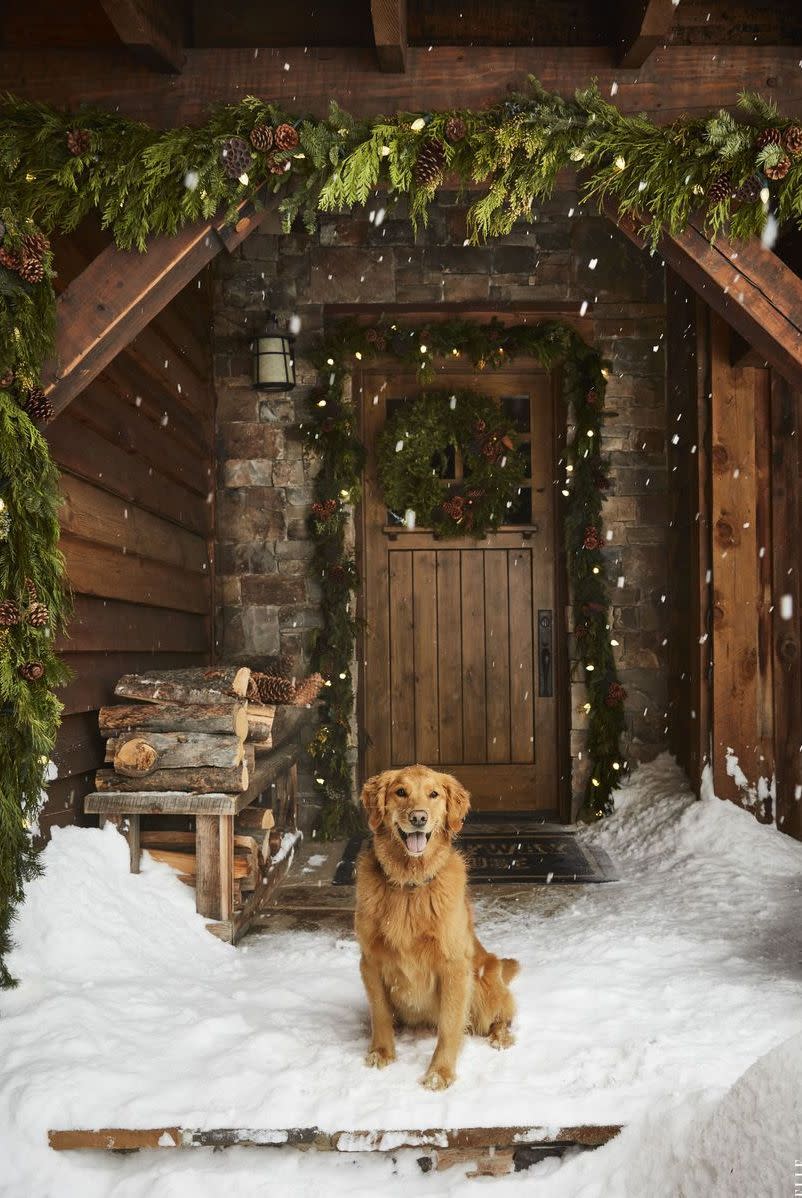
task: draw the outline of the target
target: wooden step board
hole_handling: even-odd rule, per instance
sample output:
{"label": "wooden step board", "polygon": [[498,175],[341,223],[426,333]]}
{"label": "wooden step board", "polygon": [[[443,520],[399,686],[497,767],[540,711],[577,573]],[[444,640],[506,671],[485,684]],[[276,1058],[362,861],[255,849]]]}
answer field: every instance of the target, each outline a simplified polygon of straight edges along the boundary
{"label": "wooden step board", "polygon": [[404,1149],[412,1149],[419,1153],[418,1164],[423,1172],[463,1164],[468,1176],[500,1175],[528,1168],[546,1156],[560,1155],[569,1148],[595,1148],[604,1145],[622,1130],[622,1124],[569,1126],[556,1129],[546,1126],[494,1127],[448,1129],[360,1130],[325,1132],[318,1128],[244,1129],[240,1128],[192,1129],[173,1127],[138,1129],[111,1128],[49,1130],[49,1146],[56,1151],[84,1149],[130,1152],[143,1149],[252,1147],[287,1148],[354,1154],[364,1152],[388,1154]]}

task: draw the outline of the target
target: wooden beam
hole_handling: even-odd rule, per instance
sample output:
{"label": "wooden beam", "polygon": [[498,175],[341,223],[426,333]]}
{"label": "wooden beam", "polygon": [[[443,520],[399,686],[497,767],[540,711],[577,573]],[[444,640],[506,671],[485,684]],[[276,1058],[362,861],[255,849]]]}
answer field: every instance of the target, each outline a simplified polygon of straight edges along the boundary
{"label": "wooden beam", "polygon": [[[736,245],[720,235],[711,243],[696,217],[683,233],[674,236],[663,235],[658,248],[666,263],[681,276],[715,312],[726,320],[755,350],[761,359],[776,369],[794,386],[802,386],[802,280],[775,255],[755,241]],[[636,245],[643,247],[645,242],[638,232],[638,223],[629,217],[619,217],[613,203],[604,206],[608,215]]]}
{"label": "wooden beam", "polygon": [[371,0],[371,17],[378,61],[380,69],[385,72],[404,72],[406,68],[407,44],[407,0]]}
{"label": "wooden beam", "polygon": [[524,1127],[489,1127],[454,1129],[357,1130],[328,1132],[316,1127],[276,1129],[189,1129],[172,1126],[143,1129],[106,1128],[96,1129],[53,1129],[48,1132],[49,1145],[53,1150],[89,1149],[134,1151],[140,1149],[255,1147],[281,1148],[296,1147],[325,1151],[391,1153],[405,1147],[429,1151],[437,1149],[493,1149],[512,1146],[529,1147],[559,1145],[594,1148],[601,1146],[619,1134],[622,1125],[586,1125],[560,1128],[528,1125]]}
{"label": "wooden beam", "polygon": [[619,25],[620,33],[618,41],[619,62],[622,67],[630,69],[642,67],[657,48],[666,44],[672,33],[677,6],[670,0],[622,0],[619,12]]}
{"label": "wooden beam", "polygon": [[154,70],[169,73],[179,73],[185,60],[180,11],[174,2],[160,3],[156,0],[100,0],[101,6],[122,41],[138,59]]}
{"label": "wooden beam", "polygon": [[257,210],[250,201],[244,201],[237,222],[229,227],[222,216],[189,226],[174,236],[153,238],[146,253],[106,247],[57,299],[56,357],[45,364],[42,385],[57,416],[224,247],[230,253],[264,220],[266,209]]}
{"label": "wooden beam", "polygon": [[209,105],[249,94],[264,96],[291,110],[325,117],[332,96],[358,117],[402,110],[416,112],[462,106],[477,108],[503,100],[512,90],[524,88],[528,74],[537,74],[545,87],[567,96],[596,77],[603,96],[617,83],[616,104],[624,112],[643,112],[664,123],[684,113],[701,114],[719,106],[734,108],[739,90],[754,89],[777,99],[786,115],[802,114],[802,75],[799,49],[791,46],[677,46],[656,50],[640,70],[628,70],[613,62],[608,47],[408,47],[405,73],[378,72],[374,48],[262,48],[256,57],[251,49],[188,49],[185,67],[180,76],[163,76],[132,62],[128,52],[42,50],[0,52],[0,77],[13,81],[16,94],[60,105],[92,102],[162,127],[205,121]]}

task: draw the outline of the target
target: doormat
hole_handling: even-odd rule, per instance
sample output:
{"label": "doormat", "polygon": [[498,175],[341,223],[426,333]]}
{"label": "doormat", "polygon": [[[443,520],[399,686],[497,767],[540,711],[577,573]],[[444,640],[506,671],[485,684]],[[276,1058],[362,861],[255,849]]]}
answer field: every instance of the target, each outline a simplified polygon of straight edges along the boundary
{"label": "doormat", "polygon": [[[546,825],[518,817],[508,821],[495,815],[491,821],[472,820],[455,842],[467,858],[470,884],[571,884],[615,881],[618,877],[612,862],[604,850],[585,844],[574,832],[559,825]],[[333,878],[333,885],[354,885],[356,858],[367,837],[356,835],[348,841]]]}

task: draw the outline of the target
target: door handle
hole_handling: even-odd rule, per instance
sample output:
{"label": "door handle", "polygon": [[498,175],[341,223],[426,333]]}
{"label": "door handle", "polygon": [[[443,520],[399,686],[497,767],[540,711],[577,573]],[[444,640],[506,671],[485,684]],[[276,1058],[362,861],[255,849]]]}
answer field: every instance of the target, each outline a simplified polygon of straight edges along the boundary
{"label": "door handle", "polygon": [[539,683],[538,693],[540,697],[553,697],[553,614],[551,610],[539,610],[538,615]]}

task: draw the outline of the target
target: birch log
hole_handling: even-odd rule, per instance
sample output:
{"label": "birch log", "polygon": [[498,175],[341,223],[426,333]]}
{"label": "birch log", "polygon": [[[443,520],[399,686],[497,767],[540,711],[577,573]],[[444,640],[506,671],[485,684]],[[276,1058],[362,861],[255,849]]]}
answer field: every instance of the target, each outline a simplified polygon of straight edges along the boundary
{"label": "birch log", "polygon": [[211,667],[180,670],[152,671],[147,673],[126,675],[121,678],[115,688],[115,695],[157,703],[171,703],[233,706],[245,698],[251,671],[246,667]]}
{"label": "birch log", "polygon": [[142,731],[224,733],[233,734],[245,740],[249,726],[246,703],[220,703],[205,705],[135,703],[101,707],[99,714],[99,726],[101,735],[108,737],[128,732],[134,733]]}
{"label": "birch log", "polygon": [[244,758],[243,740],[234,735],[210,735],[205,733],[163,732],[145,732],[136,736],[111,738],[107,741],[106,761],[111,761],[118,772],[129,777],[138,777],[150,774],[158,769],[170,769],[208,766],[230,768],[240,765]]}
{"label": "birch log", "polygon": [[95,778],[97,791],[130,792],[178,792],[226,794],[241,793],[248,789],[249,775],[247,764],[230,768],[208,767],[157,770],[145,776],[127,777],[112,770],[98,770]]}

